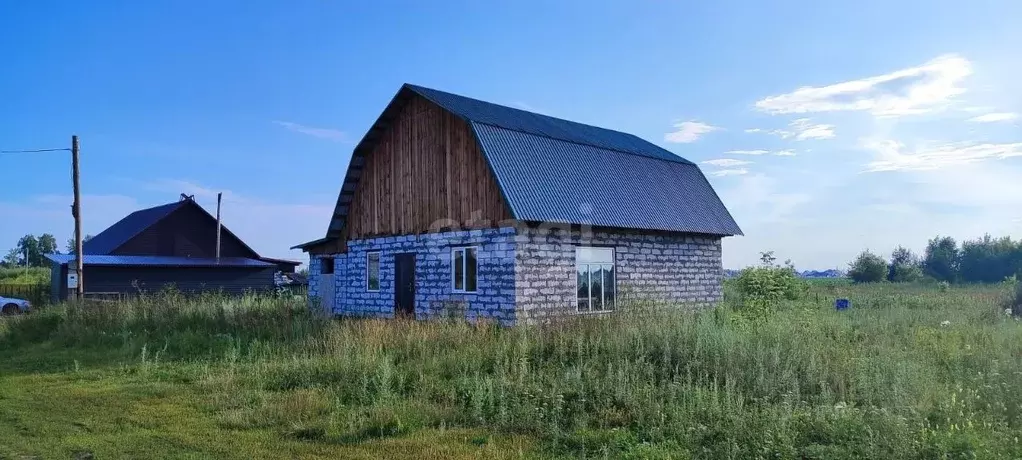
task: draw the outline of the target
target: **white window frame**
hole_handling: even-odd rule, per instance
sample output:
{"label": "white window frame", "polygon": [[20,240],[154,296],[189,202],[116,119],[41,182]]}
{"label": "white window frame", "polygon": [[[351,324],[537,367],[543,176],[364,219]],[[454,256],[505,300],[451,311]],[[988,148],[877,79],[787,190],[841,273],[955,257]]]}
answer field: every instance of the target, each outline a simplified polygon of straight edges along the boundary
{"label": "white window frame", "polygon": [[[575,295],[574,303],[577,314],[596,314],[611,313],[617,310],[618,298],[618,293],[617,276],[618,272],[616,264],[616,248],[608,246],[581,246],[576,246],[575,255],[576,253],[573,275],[575,282],[574,297]],[[605,296],[606,290],[601,279],[601,304],[605,307],[600,310],[593,310],[591,305],[592,289],[592,280],[590,279],[588,284],[589,296],[586,300],[590,302],[590,310],[579,310],[578,284],[579,250],[584,249],[609,249],[611,253],[610,262],[583,262],[587,267],[587,273],[591,273],[590,265],[610,265],[613,269],[613,275],[611,280],[614,285],[614,309],[606,309],[606,300]]]}
{"label": "white window frame", "polygon": [[[370,251],[366,253],[366,263],[365,280],[366,292],[380,292],[382,285],[382,280],[381,276],[382,268],[382,257],[380,251]],[[377,278],[378,284],[376,289],[372,289],[369,284],[370,276],[370,258],[372,254],[377,254]]]}
{"label": "white window frame", "polygon": [[[478,270],[479,266],[478,262],[479,246],[457,246],[451,248],[450,258],[451,274],[451,287],[453,292],[458,293],[478,293],[478,281],[479,275]],[[475,259],[476,268],[475,272],[476,278],[476,289],[471,291],[464,289],[460,289],[456,288],[456,272],[454,264],[456,260],[455,252],[463,252],[462,263],[463,287],[468,287],[467,278],[468,273],[467,266],[467,249],[472,249],[475,253]]]}

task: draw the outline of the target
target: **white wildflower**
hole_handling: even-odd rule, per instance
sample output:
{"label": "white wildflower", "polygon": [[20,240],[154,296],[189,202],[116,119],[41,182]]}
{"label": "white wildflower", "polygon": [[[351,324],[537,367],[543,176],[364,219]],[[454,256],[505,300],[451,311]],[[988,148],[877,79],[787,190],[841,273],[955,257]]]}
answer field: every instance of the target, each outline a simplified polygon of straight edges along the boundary
{"label": "white wildflower", "polygon": [[939,324],[943,327],[949,327],[951,324],[952,323],[948,320],[944,320]]}

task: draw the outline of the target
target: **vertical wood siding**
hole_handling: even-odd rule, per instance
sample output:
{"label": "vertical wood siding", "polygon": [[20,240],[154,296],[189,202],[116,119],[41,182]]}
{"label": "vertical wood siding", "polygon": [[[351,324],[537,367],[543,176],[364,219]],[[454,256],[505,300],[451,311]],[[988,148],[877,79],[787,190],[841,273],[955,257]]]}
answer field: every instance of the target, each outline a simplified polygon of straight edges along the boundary
{"label": "vertical wood siding", "polygon": [[347,239],[358,239],[375,236],[423,233],[436,228],[440,220],[451,220],[447,227],[476,228],[493,227],[502,221],[511,219],[511,214],[467,123],[423,98],[415,96],[405,104],[372,152],[367,155],[365,168],[355,192],[347,222]]}

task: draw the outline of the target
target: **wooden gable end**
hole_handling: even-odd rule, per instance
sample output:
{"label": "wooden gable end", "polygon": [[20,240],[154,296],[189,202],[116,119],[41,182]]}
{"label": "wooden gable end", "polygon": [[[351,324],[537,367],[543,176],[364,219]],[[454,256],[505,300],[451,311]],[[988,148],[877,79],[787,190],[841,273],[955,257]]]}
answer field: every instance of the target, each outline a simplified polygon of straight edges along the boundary
{"label": "wooden gable end", "polygon": [[[200,208],[198,204],[182,206],[128,241],[112,252],[116,255],[143,255],[193,257],[215,257],[216,237],[216,219]],[[221,232],[221,257],[233,257],[258,258],[258,255],[224,227]]]}
{"label": "wooden gable end", "polygon": [[354,193],[342,240],[391,235],[415,234],[446,228],[473,228],[494,227],[513,218],[468,123],[420,96],[415,95],[408,100],[366,157],[364,169]]}

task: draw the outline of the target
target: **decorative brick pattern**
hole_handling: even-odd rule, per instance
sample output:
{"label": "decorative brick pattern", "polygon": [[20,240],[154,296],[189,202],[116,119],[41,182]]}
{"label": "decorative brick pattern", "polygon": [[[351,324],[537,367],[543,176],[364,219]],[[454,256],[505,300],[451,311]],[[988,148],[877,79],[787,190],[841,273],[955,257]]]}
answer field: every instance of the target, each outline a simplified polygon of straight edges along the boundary
{"label": "decorative brick pattern", "polygon": [[[646,300],[690,307],[704,307],[720,302],[723,277],[720,237],[623,231],[590,232],[563,228],[506,228],[434,233],[349,241],[347,254],[335,254],[335,315],[394,317],[394,260],[396,253],[416,253],[415,275],[416,279],[415,312],[418,319],[454,316],[474,321],[481,318],[492,318],[505,325],[537,321],[552,317],[577,314],[575,248],[580,245],[614,247],[618,302]],[[451,247],[477,246],[477,293],[456,293],[452,289]],[[367,252],[380,252],[380,290],[370,292],[366,286]],[[310,261],[309,296],[315,298],[320,291],[320,260],[314,256]]]}
{"label": "decorative brick pattern", "polygon": [[[482,318],[490,318],[508,326],[515,323],[515,275],[514,228],[505,228],[410,235],[348,241],[348,253],[335,255],[336,300],[334,310],[335,314],[355,316],[394,317],[395,285],[394,261],[396,253],[416,253],[415,275],[416,279],[415,310],[417,319],[435,318],[455,314],[471,321]],[[473,246],[477,248],[477,291],[473,293],[455,293],[452,284],[451,248],[458,246]],[[369,252],[380,252],[380,290],[368,291],[366,282],[367,268],[367,256]],[[313,293],[312,280],[310,275],[310,297]]]}
{"label": "decorative brick pattern", "polygon": [[720,238],[689,235],[628,232],[585,232],[563,228],[521,228],[516,236],[516,299],[518,320],[526,322],[568,314],[576,314],[576,289],[575,248],[579,245],[610,246],[615,248],[615,267],[619,302],[646,300],[697,307],[713,305],[720,300],[723,275]]}
{"label": "decorative brick pattern", "polygon": [[308,272],[308,296],[310,300],[319,299],[319,278],[321,270],[321,257],[313,254],[310,258]]}

